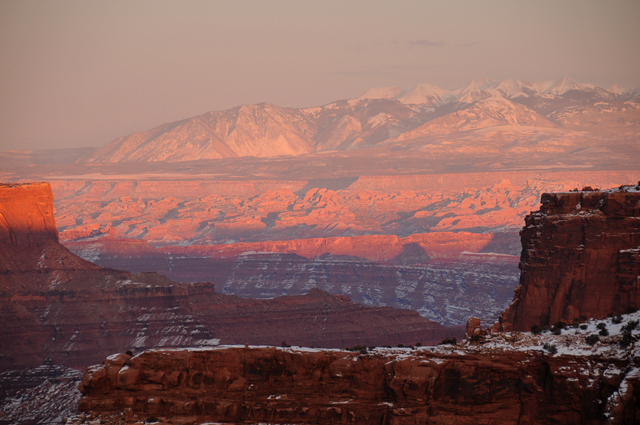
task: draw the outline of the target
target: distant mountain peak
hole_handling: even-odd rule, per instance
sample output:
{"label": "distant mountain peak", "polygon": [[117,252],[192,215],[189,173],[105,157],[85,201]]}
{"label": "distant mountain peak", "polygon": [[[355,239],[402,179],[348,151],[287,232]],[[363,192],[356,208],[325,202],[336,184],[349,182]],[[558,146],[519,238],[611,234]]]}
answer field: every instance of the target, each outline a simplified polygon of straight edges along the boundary
{"label": "distant mountain peak", "polygon": [[404,90],[402,86],[394,86],[390,87],[383,87],[373,88],[369,89],[366,93],[358,98],[359,100],[372,99],[386,99],[390,100],[396,98],[402,94]]}
{"label": "distant mountain peak", "polygon": [[432,84],[424,83],[418,85],[410,92],[400,97],[398,100],[404,104],[426,104],[435,105],[448,91]]}
{"label": "distant mountain peak", "polygon": [[544,91],[544,93],[550,94],[558,96],[562,95],[569,91],[574,90],[579,90],[583,91],[587,88],[585,85],[578,83],[574,80],[568,77],[563,77],[552,84],[549,88]]}
{"label": "distant mountain peak", "polygon": [[626,90],[626,89],[618,85],[614,85],[607,89],[609,92],[617,95],[619,95],[623,94]]}
{"label": "distant mountain peak", "polygon": [[466,85],[459,88],[451,91],[453,93],[459,96],[461,96],[470,92],[475,91],[481,90],[485,90],[490,88],[497,83],[497,81],[485,78],[478,78],[471,81]]}
{"label": "distant mountain peak", "polygon": [[[330,150],[365,149],[395,140],[427,139],[438,135],[510,126],[510,134],[515,134],[514,126],[533,128],[564,128],[568,131],[590,129],[596,121],[598,132],[635,131],[638,125],[637,107],[628,108],[620,102],[640,102],[640,88],[625,91],[617,86],[608,91],[591,84],[583,84],[566,77],[555,81],[531,82],[515,79],[494,80],[486,78],[475,79],[455,90],[447,90],[431,84],[420,84],[409,92],[398,86],[372,88],[359,98],[339,101],[322,106],[304,109],[281,107],[265,102],[254,105],[241,105],[226,111],[213,111],[199,116],[161,125],[155,128],[116,139],[84,159],[89,163],[130,162],[169,162],[250,156],[256,157],[293,156]],[[621,120],[628,124],[618,131]],[[601,110],[608,114],[600,116]]]}

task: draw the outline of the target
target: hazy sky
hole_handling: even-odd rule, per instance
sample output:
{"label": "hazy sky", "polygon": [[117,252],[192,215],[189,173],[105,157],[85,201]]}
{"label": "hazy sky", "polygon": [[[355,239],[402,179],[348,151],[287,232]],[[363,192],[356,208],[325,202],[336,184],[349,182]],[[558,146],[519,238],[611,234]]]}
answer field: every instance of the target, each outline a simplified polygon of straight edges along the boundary
{"label": "hazy sky", "polygon": [[64,1],[0,1],[0,150],[93,146],[103,145],[120,136],[209,111],[265,101],[281,106],[315,106],[361,95],[370,87],[400,85],[408,89],[425,81],[451,90],[479,76],[495,79],[554,80],[564,76],[606,88],[616,83],[628,89],[640,85],[640,0],[432,1],[239,1]]}

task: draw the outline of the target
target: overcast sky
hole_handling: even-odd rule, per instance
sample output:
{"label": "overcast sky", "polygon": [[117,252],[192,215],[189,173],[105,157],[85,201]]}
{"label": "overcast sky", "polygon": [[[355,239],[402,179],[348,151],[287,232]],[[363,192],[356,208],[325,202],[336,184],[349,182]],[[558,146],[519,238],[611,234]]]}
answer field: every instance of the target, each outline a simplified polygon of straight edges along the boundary
{"label": "overcast sky", "polygon": [[100,146],[118,137],[205,112],[266,101],[281,106],[301,107],[322,105],[335,100],[358,97],[372,87],[399,85],[409,89],[425,81],[451,90],[479,76],[495,79],[555,80],[564,76],[606,88],[617,84],[629,89],[640,85],[640,0],[464,1],[272,1],[129,1],[54,1],[0,0],[0,150]]}

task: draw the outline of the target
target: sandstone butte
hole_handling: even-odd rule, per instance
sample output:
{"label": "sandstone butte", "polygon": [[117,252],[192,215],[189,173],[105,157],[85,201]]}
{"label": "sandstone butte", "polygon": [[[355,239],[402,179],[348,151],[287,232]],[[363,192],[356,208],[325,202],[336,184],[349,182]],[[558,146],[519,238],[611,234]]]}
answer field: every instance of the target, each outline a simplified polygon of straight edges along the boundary
{"label": "sandstone butte", "polygon": [[[193,350],[150,350],[133,357],[123,354],[112,355],[100,365],[89,368],[82,379],[81,413],[71,423],[90,423],[95,419],[117,424],[159,420],[165,423],[255,423],[470,424],[634,424],[640,421],[640,349],[637,330],[629,331],[627,344],[619,332],[625,326],[636,328],[639,312],[616,319],[609,319],[543,336],[517,332],[473,332],[477,321],[470,320],[469,332],[479,336],[449,348],[385,349],[348,353],[343,351],[239,347]],[[638,227],[640,186],[600,192],[581,192],[543,195],[541,211],[530,214],[523,232],[522,285],[502,319],[502,330],[522,329],[533,323],[571,318],[576,315],[600,317],[638,306]],[[603,335],[598,342],[588,341],[601,326],[612,327],[612,336]],[[542,292],[546,284],[563,284],[563,290]],[[595,302],[582,288],[593,289],[603,302]],[[521,317],[528,307],[532,306],[533,314]],[[545,275],[561,278],[543,280]]]}
{"label": "sandstone butte", "polygon": [[542,194],[540,210],[527,216],[521,235],[523,249],[520,262],[521,276],[514,300],[501,317],[499,325],[505,330],[529,331],[533,325],[552,325],[558,322],[570,323],[579,316],[594,317],[603,317],[610,313],[620,314],[640,307],[640,182],[638,186],[622,186],[618,189],[602,191],[586,191],[550,194]]}
{"label": "sandstone butte", "polygon": [[448,328],[423,318],[415,311],[390,308],[367,307],[354,303],[346,296],[334,296],[317,289],[306,295],[260,300],[245,299],[216,292],[213,283],[179,284],[155,273],[133,273],[99,267],[72,254],[59,243],[54,219],[51,188],[46,182],[20,185],[0,184],[0,370],[38,366],[48,357],[56,364],[72,367],[85,367],[100,361],[110,353],[132,349],[138,351],[154,347],[208,346],[218,344],[257,344],[280,345],[284,340],[290,344],[330,347],[345,347],[359,344],[374,345],[436,343],[445,338],[462,336],[462,328]]}

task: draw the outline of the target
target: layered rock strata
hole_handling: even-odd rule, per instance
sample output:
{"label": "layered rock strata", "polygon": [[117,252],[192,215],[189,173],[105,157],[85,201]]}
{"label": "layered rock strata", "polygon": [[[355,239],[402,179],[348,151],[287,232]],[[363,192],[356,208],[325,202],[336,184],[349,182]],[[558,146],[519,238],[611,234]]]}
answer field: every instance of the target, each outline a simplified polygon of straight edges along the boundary
{"label": "layered rock strata", "polygon": [[242,343],[278,345],[285,341],[291,344],[339,347],[361,344],[436,343],[444,338],[461,335],[461,329],[450,329],[420,317],[417,312],[387,308],[371,308],[353,303],[347,296],[333,296],[319,290],[304,295],[266,300],[253,300],[217,293],[212,283],[179,284],[155,273],[132,273],[99,267],[76,256],[59,244],[53,215],[51,190],[48,184],[0,185],[0,255],[0,370],[40,366],[47,356],[56,364],[74,367],[82,367],[98,362],[112,352],[160,347],[207,346],[221,343]]}
{"label": "layered rock strata", "polygon": [[417,423],[500,424],[629,424],[640,421],[640,331],[638,327],[640,313],[554,328],[553,334],[537,335],[512,331],[529,327],[527,320],[544,324],[586,316],[601,317],[637,307],[640,193],[640,185],[602,192],[588,191],[543,195],[541,211],[530,215],[523,230],[522,283],[510,308],[502,315],[499,329],[513,332],[493,333],[483,330],[479,319],[471,318],[467,325],[468,341],[448,347],[408,349],[360,349],[360,353],[324,350],[235,347],[204,350],[151,350],[134,357],[122,354],[111,356],[101,366],[91,367],[83,377],[81,409],[85,413],[71,422],[87,423],[96,419],[127,424],[155,418],[170,423],[312,423],[413,424]]}
{"label": "layered rock strata", "polygon": [[51,424],[59,424],[64,423],[66,419],[76,413],[81,395],[78,386],[83,375],[83,371],[50,364],[51,360],[35,368],[0,372],[0,424],[4,425]]}
{"label": "layered rock strata", "polygon": [[0,242],[16,247],[26,247],[42,245],[48,242],[58,242],[58,236],[53,211],[53,197],[49,183],[34,183],[29,185],[9,184],[0,184]]}
{"label": "layered rock strata", "polygon": [[540,210],[527,216],[521,235],[523,248],[520,261],[521,277],[513,302],[500,318],[502,330],[528,330],[534,325],[552,325],[560,321],[569,323],[581,316],[598,318],[640,308],[640,184],[636,186],[622,186],[617,189],[602,191],[584,191],[542,194]]}
{"label": "layered rock strata", "polygon": [[[150,350],[132,358],[125,354],[112,355],[100,365],[87,369],[80,387],[84,395],[80,404],[81,415],[72,423],[89,423],[94,420],[126,424],[157,419],[164,423],[195,424],[213,422],[219,423],[408,424],[426,423],[489,424],[629,424],[640,417],[640,372],[636,349],[593,348],[581,342],[584,336],[566,335],[542,338],[513,334],[488,338],[480,343],[415,349],[373,349],[366,354],[327,350],[233,347],[208,350]],[[541,347],[546,340],[559,354],[553,355]]]}
{"label": "layered rock strata", "polygon": [[[248,252],[236,256],[215,258],[185,255],[145,256],[124,250],[119,256],[101,255],[96,263],[109,267],[119,267],[135,272],[155,270],[177,281],[194,282],[210,279],[216,282],[216,288],[222,293],[254,298],[271,298],[280,296],[305,294],[312,288],[318,288],[335,295],[347,295],[355,302],[370,306],[385,306],[413,309],[428,319],[448,326],[464,324],[470,314],[478,316],[486,323],[493,323],[513,299],[513,290],[518,284],[520,272],[518,268],[519,257],[505,254],[464,252],[451,258],[425,258],[424,250],[421,254],[399,256],[392,262],[376,262],[354,256],[324,255],[309,259],[292,253]],[[119,246],[117,238],[113,245]]]}

